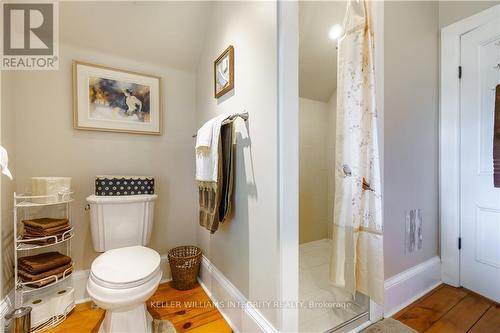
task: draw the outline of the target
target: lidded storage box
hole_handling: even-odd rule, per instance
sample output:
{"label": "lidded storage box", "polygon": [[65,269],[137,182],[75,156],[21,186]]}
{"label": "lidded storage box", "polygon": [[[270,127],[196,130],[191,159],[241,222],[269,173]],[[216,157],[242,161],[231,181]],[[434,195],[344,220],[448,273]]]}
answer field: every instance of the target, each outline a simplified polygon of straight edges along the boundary
{"label": "lidded storage box", "polygon": [[31,195],[35,197],[38,196],[47,196],[43,198],[33,198],[32,201],[36,203],[44,204],[49,203],[56,203],[62,201],[68,200],[71,190],[71,177],[31,177]]}
{"label": "lidded storage box", "polygon": [[108,175],[104,176],[96,176],[95,181],[95,196],[114,196],[135,195],[154,194],[155,192],[154,188],[155,182],[154,177],[140,176],[125,176]]}

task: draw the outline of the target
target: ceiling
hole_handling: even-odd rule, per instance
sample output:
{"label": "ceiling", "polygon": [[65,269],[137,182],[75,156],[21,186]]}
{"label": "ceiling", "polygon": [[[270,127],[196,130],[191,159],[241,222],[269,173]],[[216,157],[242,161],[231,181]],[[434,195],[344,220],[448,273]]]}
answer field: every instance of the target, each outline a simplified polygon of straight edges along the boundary
{"label": "ceiling", "polygon": [[[211,13],[213,2],[175,1],[101,1],[65,1],[59,3],[60,19],[59,33],[61,42],[79,47],[88,48],[137,60],[194,72],[196,70],[204,42],[206,28]],[[299,31],[300,48],[299,69],[300,79],[299,92],[301,97],[327,102],[336,87],[336,43],[328,38],[328,31],[332,25],[342,23],[346,5],[346,1],[301,1],[299,5]]]}
{"label": "ceiling", "polygon": [[59,2],[60,22],[59,32],[61,42],[73,45],[96,50],[154,64],[164,64],[170,67],[195,72],[203,44],[204,36],[212,6],[210,2],[169,1],[165,2],[153,2],[127,1],[85,2]]}
{"label": "ceiling", "polygon": [[336,42],[329,39],[328,34],[331,27],[335,24],[342,24],[346,8],[346,1],[300,1],[299,6],[299,92],[300,97],[327,102],[336,88],[337,59]]}

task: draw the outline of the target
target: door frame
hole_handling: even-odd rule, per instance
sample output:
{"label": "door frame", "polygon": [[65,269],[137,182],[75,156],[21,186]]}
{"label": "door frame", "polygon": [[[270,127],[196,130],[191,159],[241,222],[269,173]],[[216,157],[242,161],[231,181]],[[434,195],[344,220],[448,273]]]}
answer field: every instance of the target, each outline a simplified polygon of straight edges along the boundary
{"label": "door frame", "polygon": [[[299,219],[299,212],[298,208],[299,200],[299,124],[298,75],[299,63],[298,52],[299,48],[298,31],[298,1],[278,0],[277,5],[278,35],[278,138],[279,142],[278,149],[278,205],[280,261],[279,289],[280,301],[284,304],[298,302],[299,295],[298,291],[299,285],[299,235],[298,231]],[[293,306],[285,306],[280,309],[279,318],[279,332],[297,332],[299,327],[298,308]]]}
{"label": "door frame", "polygon": [[440,86],[440,112],[439,125],[440,129],[439,144],[439,189],[440,211],[440,233],[441,273],[442,281],[456,287],[460,286],[460,253],[458,247],[458,240],[460,236],[460,99],[460,83],[458,72],[461,61],[460,47],[461,36],[491,21],[500,17],[500,5],[496,5],[488,9],[441,29]]}

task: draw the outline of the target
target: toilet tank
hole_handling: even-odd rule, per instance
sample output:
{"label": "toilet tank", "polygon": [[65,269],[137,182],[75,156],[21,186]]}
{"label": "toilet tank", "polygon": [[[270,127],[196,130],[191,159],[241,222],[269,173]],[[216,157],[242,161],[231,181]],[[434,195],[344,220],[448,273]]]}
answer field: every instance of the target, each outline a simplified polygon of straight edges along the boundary
{"label": "toilet tank", "polygon": [[115,196],[98,196],[92,195],[86,198],[90,208],[90,223],[93,245],[96,252],[104,252],[111,249],[139,245],[146,246],[150,241],[153,223],[154,205],[157,195],[151,195]]}

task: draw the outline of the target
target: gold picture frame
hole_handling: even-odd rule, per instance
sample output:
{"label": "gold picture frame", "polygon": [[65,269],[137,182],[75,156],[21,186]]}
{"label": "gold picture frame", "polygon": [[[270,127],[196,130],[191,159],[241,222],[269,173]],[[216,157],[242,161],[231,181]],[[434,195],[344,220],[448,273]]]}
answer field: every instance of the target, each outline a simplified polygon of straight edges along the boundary
{"label": "gold picture frame", "polygon": [[85,130],[155,135],[161,135],[163,128],[163,103],[162,78],[158,76],[104,66],[75,60],[73,64],[73,128],[81,130]]}
{"label": "gold picture frame", "polygon": [[217,98],[221,97],[234,88],[234,48],[231,44],[214,62],[214,97]]}

